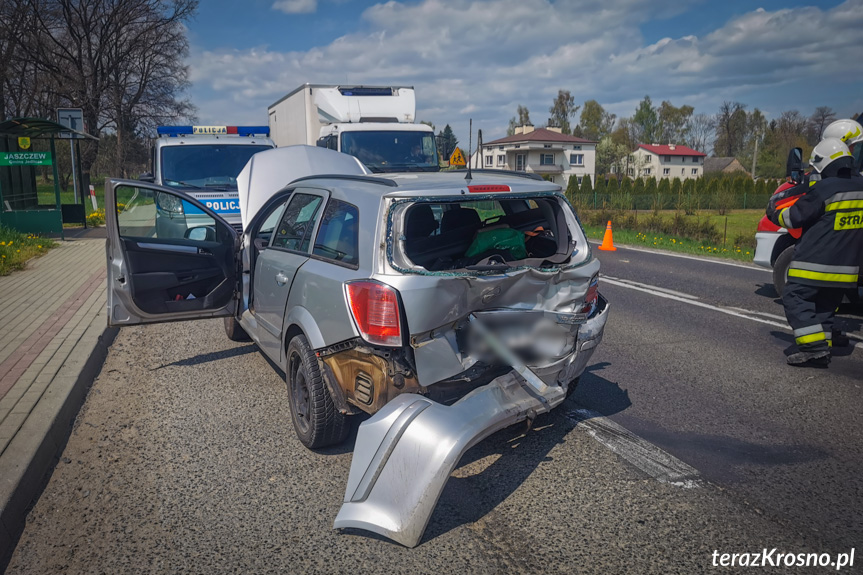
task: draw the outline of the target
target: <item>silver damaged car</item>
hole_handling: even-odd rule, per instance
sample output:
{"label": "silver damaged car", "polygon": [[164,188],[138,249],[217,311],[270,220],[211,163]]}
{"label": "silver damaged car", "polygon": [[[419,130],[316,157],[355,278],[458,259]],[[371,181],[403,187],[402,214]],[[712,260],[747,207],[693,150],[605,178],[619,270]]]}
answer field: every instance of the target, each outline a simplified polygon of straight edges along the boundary
{"label": "silver damaged car", "polygon": [[[108,322],[115,326],[222,317],[231,340],[250,339],[285,372],[293,424],[301,443],[312,449],[345,441],[351,414],[371,414],[359,427],[343,505],[333,527],[367,529],[410,547],[418,544],[445,483],[466,450],[496,431],[555,408],[573,391],[603,333],[609,306],[597,289],[599,268],[576,217],[559,186],[518,173],[455,172],[372,175],[355,158],[322,148],[294,146],[254,154],[238,179],[243,228],[241,234],[202,203],[179,191],[137,181],[109,180],[106,186],[107,214]],[[155,219],[175,218],[169,237],[161,236]]]}

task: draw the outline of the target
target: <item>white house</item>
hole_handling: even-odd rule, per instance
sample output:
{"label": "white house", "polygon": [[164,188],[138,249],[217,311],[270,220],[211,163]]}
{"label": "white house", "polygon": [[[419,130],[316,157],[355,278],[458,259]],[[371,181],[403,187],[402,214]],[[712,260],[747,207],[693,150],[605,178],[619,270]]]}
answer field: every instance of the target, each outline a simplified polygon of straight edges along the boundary
{"label": "white house", "polygon": [[640,144],[638,148],[627,157],[620,160],[620,167],[617,171],[622,171],[631,177],[653,177],[659,180],[663,178],[673,179],[677,177],[681,180],[698,178],[703,174],[705,154],[681,145]]}
{"label": "white house", "polygon": [[583,175],[589,175],[594,180],[595,170],[596,142],[564,134],[557,128],[543,128],[535,129],[530,125],[516,127],[514,135],[482,144],[482,168],[487,169],[511,170],[531,172],[545,176],[553,182],[566,186],[571,176],[576,175],[580,184]]}

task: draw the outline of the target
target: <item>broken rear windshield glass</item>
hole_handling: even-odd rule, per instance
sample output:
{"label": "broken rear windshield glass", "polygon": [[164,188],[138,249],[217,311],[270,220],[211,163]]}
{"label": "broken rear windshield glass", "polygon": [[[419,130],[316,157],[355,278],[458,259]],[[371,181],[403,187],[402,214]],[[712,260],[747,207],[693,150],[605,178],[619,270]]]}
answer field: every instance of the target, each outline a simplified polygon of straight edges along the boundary
{"label": "broken rear windshield glass", "polygon": [[555,197],[530,199],[459,200],[435,202],[430,200],[412,204],[405,212],[403,230],[403,252],[412,265],[431,271],[462,270],[490,271],[523,265],[541,267],[568,262],[574,239],[580,238],[580,233],[573,233],[563,212],[568,207]]}

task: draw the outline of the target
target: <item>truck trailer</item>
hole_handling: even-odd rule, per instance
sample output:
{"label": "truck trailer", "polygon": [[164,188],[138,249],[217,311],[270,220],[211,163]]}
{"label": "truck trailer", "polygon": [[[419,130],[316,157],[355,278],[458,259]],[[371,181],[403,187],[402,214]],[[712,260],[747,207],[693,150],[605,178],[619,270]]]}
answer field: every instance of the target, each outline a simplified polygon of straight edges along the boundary
{"label": "truck trailer", "polygon": [[413,87],[395,86],[347,86],[312,84],[307,83],[300,86],[270,106],[268,112],[271,137],[277,146],[308,145],[328,148],[355,156],[372,172],[439,171],[439,165],[433,129],[429,125],[415,123],[416,108],[415,93]]}

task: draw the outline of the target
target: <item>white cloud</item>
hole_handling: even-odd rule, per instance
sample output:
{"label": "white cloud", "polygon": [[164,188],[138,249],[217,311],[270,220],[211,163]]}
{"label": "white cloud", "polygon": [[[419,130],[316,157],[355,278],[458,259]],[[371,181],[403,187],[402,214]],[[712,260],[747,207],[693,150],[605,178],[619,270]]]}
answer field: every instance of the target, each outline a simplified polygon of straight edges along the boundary
{"label": "white cloud", "polygon": [[[442,126],[449,122],[460,136],[466,135],[468,116],[488,137],[501,135],[519,103],[529,106],[533,123],[544,123],[557,89],[570,89],[578,101],[594,98],[619,115],[631,115],[637,101],[647,93],[657,102],[667,99],[696,106],[697,112],[714,112],[723,99],[736,99],[774,113],[794,107],[807,114],[816,105],[829,105],[841,112],[859,98],[859,74],[853,69],[862,46],[859,31],[863,26],[863,0],[850,0],[829,10],[810,7],[769,12],[759,9],[729,21],[701,38],[682,30],[680,36],[645,44],[639,26],[658,16],[648,0],[612,0],[601,3],[585,0],[422,0],[418,3],[391,1],[367,8],[358,31],[306,51],[280,52],[269,49],[194,51],[191,68],[201,120],[222,121],[214,115],[231,111],[238,119],[266,120],[266,107],[291,89],[305,82],[409,84],[417,87],[418,118]],[[674,2],[677,11],[690,9],[697,0]]]}
{"label": "white cloud", "polygon": [[272,5],[272,9],[281,11],[287,14],[310,13],[314,13],[317,9],[317,0],[278,0]]}

